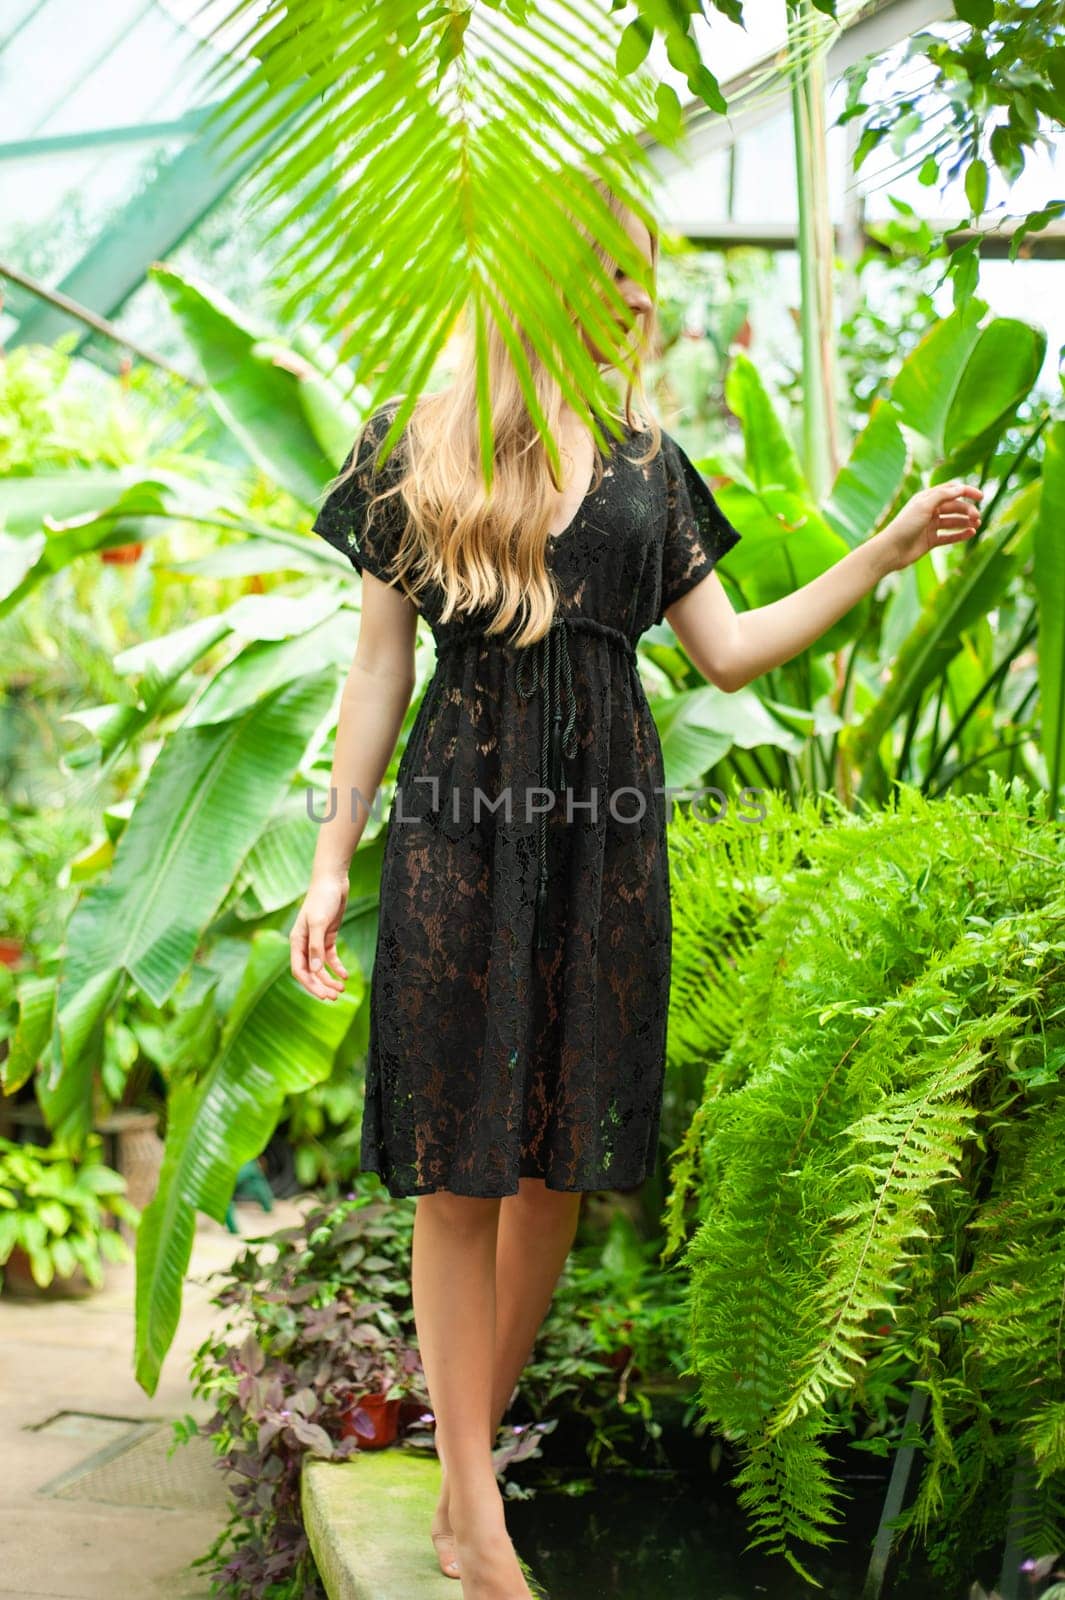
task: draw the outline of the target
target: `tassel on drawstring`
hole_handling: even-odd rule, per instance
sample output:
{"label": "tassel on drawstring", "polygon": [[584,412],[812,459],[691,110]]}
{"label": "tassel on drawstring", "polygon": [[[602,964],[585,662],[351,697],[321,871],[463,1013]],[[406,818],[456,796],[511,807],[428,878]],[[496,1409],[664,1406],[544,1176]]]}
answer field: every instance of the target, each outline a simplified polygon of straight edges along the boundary
{"label": "tassel on drawstring", "polygon": [[538,882],[535,906],[534,925],[534,941],[536,948],[541,949],[545,948],[547,943],[547,876],[542,872]]}
{"label": "tassel on drawstring", "polygon": [[557,798],[563,787],[562,734],[561,710],[556,703],[550,737],[549,772],[548,786]]}
{"label": "tassel on drawstring", "polygon": [[[577,749],[576,708],[567,638],[566,617],[561,613],[556,615],[548,632],[519,655],[516,673],[516,686],[519,694],[527,698],[540,686],[544,691],[541,728],[540,785],[551,792],[556,802],[566,783],[564,761],[574,757]],[[546,813],[541,811],[537,820],[537,845],[538,877],[535,904],[533,939],[537,949],[544,949],[547,943],[548,862]],[[527,682],[525,671],[527,663],[532,671],[532,680]],[[568,712],[563,726],[563,700]]]}

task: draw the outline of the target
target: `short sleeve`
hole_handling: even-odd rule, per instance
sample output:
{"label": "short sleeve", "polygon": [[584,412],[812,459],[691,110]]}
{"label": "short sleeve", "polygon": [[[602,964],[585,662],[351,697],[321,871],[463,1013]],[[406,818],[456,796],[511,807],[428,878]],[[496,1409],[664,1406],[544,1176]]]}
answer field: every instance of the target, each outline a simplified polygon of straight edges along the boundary
{"label": "short sleeve", "polygon": [[722,512],[705,480],[676,441],[663,430],[662,449],[666,472],[666,524],[662,555],[661,586],[657,620],[661,622],[667,610],[712,571],[721,557],[739,541],[741,535]]}
{"label": "short sleeve", "polygon": [[[374,458],[394,415],[393,406],[380,407],[365,421],[341,469],[341,479],[328,494],[312,522],[312,529],[348,558],[361,575],[365,570],[388,584],[396,579],[391,567],[407,518],[402,496],[397,494],[370,507],[375,495],[395,485],[402,473],[402,440],[395,445],[387,461],[375,473]],[[353,460],[357,462],[354,472],[347,476]]]}

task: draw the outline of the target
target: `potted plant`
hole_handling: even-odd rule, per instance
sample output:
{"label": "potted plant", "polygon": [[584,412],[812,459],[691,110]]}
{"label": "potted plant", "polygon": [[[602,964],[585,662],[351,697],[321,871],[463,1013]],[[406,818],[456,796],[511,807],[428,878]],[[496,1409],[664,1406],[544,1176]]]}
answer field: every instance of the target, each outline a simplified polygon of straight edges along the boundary
{"label": "potted plant", "polygon": [[376,1391],[366,1391],[353,1398],[343,1413],[340,1432],[342,1438],[356,1438],[361,1449],[373,1449],[385,1447],[395,1442],[399,1430],[400,1408],[403,1402],[403,1391],[396,1384]]}
{"label": "potted plant", "polygon": [[432,1441],[416,1431],[433,1420],[417,1350],[407,1276],[414,1207],[382,1202],[377,1181],[358,1178],[356,1192],[333,1204],[311,1206],[297,1226],[254,1239],[223,1275],[214,1304],[229,1311],[227,1319],[193,1355],[193,1393],[212,1402],[215,1412],[203,1427],[190,1417],[175,1427],[180,1440],[200,1431],[213,1437],[220,1467],[226,1474],[233,1509],[228,1525],[197,1564],[239,1593],[264,1593],[270,1584],[286,1584],[285,1593],[301,1593],[314,1571],[300,1516],[301,1467],[308,1456],[338,1461],[403,1440],[414,1448]]}
{"label": "potted plant", "polygon": [[[181,1019],[166,1008],[155,1008],[139,994],[129,992],[118,1001],[102,1032],[99,1063],[93,1077],[91,1130],[102,1139],[103,1161],[123,1177],[127,1199],[140,1212],[151,1202],[158,1183],[164,1145],[158,1129],[165,1100],[165,1086],[172,1062],[182,1048]],[[41,1092],[42,1077],[47,1076],[43,1053],[33,1074],[0,1101],[0,1136],[46,1143],[50,1135],[48,1095]],[[132,1239],[132,1232],[123,1221],[120,1230]],[[26,974],[29,985],[39,975]]]}
{"label": "potted plant", "polygon": [[126,1198],[124,1179],[102,1162],[99,1138],[93,1137],[77,1158],[62,1144],[43,1146],[0,1139],[0,1266],[5,1290],[32,1294],[58,1286],[67,1294],[103,1285],[103,1260],[124,1261],[130,1257],[129,1245],[110,1225],[110,1219],[135,1225],[139,1214]]}

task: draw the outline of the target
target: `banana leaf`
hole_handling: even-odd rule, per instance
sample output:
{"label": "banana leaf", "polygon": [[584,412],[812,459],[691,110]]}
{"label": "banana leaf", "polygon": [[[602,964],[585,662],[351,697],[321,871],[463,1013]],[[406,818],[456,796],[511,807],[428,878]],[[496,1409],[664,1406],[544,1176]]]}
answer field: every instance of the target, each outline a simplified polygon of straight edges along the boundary
{"label": "banana leaf", "polygon": [[917,623],[893,662],[890,682],[860,726],[848,728],[841,735],[841,743],[864,770],[863,791],[871,784],[882,795],[884,774],[877,753],[893,727],[911,714],[915,704],[962,648],[962,636],[995,606],[1025,562],[1026,541],[1013,520],[975,546],[964,546],[951,573],[931,594]]}
{"label": "banana leaf", "polygon": [[732,362],[725,383],[725,399],[730,409],[739,419],[743,428],[746,467],[755,488],[780,487],[807,501],[812,497],[796,451],[753,362],[743,352],[736,352]]}
{"label": "banana leaf", "polygon": [[289,941],[276,930],[261,930],[252,940],[245,973],[215,1058],[204,1078],[172,1087],[164,1158],[156,1196],[143,1213],[137,1234],[135,1364],[137,1382],[152,1395],[179,1320],[183,1285],[191,1253],[197,1210],[223,1223],[239,1167],[261,1153],[273,1131],[284,1099],[327,1078],[364,992],[359,970],[350,975],[346,991],[336,1002],[323,1002],[308,994],[291,976]]}
{"label": "banana leaf", "polygon": [[1034,579],[1039,605],[1039,672],[1042,751],[1046,762],[1051,815],[1058,815],[1062,785],[1065,781],[1065,422],[1058,421],[1048,433],[1043,468],[1042,495],[1033,537]]}
{"label": "banana leaf", "polygon": [[964,307],[934,325],[910,354],[891,384],[890,397],[901,422],[929,442],[937,461],[945,454],[944,435],[948,414],[969,358],[980,339],[979,323],[988,308],[986,303],[974,298]]}
{"label": "banana leaf", "polygon": [[242,863],[290,783],[335,694],[335,676],[316,671],[270,694],[231,721],[175,731],[158,755],[120,841],[109,881],[88,890],[70,919],[50,1072],[38,1090],[43,1110],[54,1132],[79,1135],[90,1127],[93,1072],[98,1062],[102,1026],[129,979],[157,1006],[169,998],[193,959],[203,932],[229,892]]}
{"label": "banana leaf", "polygon": [[48,1045],[53,1025],[56,994],[56,982],[53,976],[39,977],[28,975],[22,978],[17,987],[18,1019],[6,1056],[0,1063],[0,1087],[5,1095],[12,1095],[29,1080]]}
{"label": "banana leaf", "polygon": [[831,527],[853,548],[864,542],[875,530],[897,496],[906,471],[908,455],[896,408],[888,401],[881,399],[874,404],[866,425],[855,441],[850,457],[840,470],[823,509],[824,515]]}
{"label": "banana leaf", "polygon": [[709,684],[649,702],[659,731],[664,761],[665,782],[668,786],[685,787],[696,783],[736,745],[745,750],[769,743],[797,757],[804,747],[805,739],[787,727],[768,710],[752,687],[727,694]]}
{"label": "banana leaf", "polygon": [[[282,345],[269,329],[259,327],[219,291],[156,262],[148,273],[165,295],[171,309],[196,352],[206,377],[209,402],[255,464],[304,504],[313,504],[342,461],[330,454],[321,442],[353,437],[338,391],[336,398],[338,418],[325,422],[330,406],[327,382],[308,359]],[[300,392],[305,381],[314,384],[313,394],[303,399]]]}

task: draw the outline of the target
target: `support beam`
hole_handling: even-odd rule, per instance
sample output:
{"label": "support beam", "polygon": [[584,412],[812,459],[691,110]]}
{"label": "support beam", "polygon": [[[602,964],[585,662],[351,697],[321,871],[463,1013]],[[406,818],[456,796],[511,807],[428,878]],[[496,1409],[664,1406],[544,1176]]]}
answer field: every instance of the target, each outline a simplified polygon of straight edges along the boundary
{"label": "support beam", "polygon": [[38,298],[59,309],[72,318],[85,324],[95,332],[108,338],[119,347],[198,389],[206,387],[200,380],[174,367],[164,358],[145,346],[123,334],[115,325],[55,291],[49,290],[34,279],[13,266],[0,260],[0,277],[14,282]]}
{"label": "support beam", "polygon": [[[675,216],[668,222],[668,231],[677,234],[699,248],[722,249],[751,246],[773,251],[793,251],[798,249],[798,231],[795,223],[716,220],[710,223]],[[1018,253],[1018,259],[1065,259],[1065,224],[1059,222],[1028,235]],[[928,218],[929,225],[936,233],[945,232],[947,247],[953,250],[979,235],[979,230],[954,225],[951,220]],[[1001,229],[982,237],[981,258],[987,260],[1008,258],[1013,235],[1011,230]],[[864,228],[860,236],[860,244],[878,248],[878,241],[867,231],[877,220],[866,215]],[[841,227],[835,224],[836,251],[842,253]]]}
{"label": "support beam", "polygon": [[[227,133],[218,124],[194,141],[158,173],[146,190],[132,200],[57,287],[58,293],[105,319],[112,320],[130,295],[142,285],[149,263],[166,258],[232,187],[260,160],[264,149],[284,136],[288,124],[283,124],[243,151],[237,160],[226,159],[225,145]],[[29,343],[50,344],[71,326],[72,317],[57,305],[39,303],[19,318],[18,328],[7,338],[8,347]],[[268,104],[258,117],[234,130],[235,140],[250,136],[277,108]],[[82,330],[74,351],[90,336],[80,323]]]}
{"label": "support beam", "polygon": [[[779,50],[774,50],[720,86],[729,109],[725,115],[713,111],[701,100],[693,100],[683,107],[686,124],[684,150],[678,153],[659,146],[651,133],[639,136],[655,149],[656,168],[664,179],[687,171],[703,158],[736,142],[744,133],[782,112],[789,87],[786,79],[770,92],[763,86],[766,77],[780,77]],[[847,23],[826,53],[824,71],[830,83],[868,54],[880,54],[932,23],[956,21],[952,0],[886,0]],[[745,103],[745,94],[751,94],[751,104]]]}
{"label": "support beam", "polygon": [[92,129],[83,129],[76,132],[29,137],[25,139],[0,143],[0,162],[28,160],[72,152],[76,153],[130,145],[156,145],[164,139],[196,135],[213,106],[196,108],[172,120]]}

